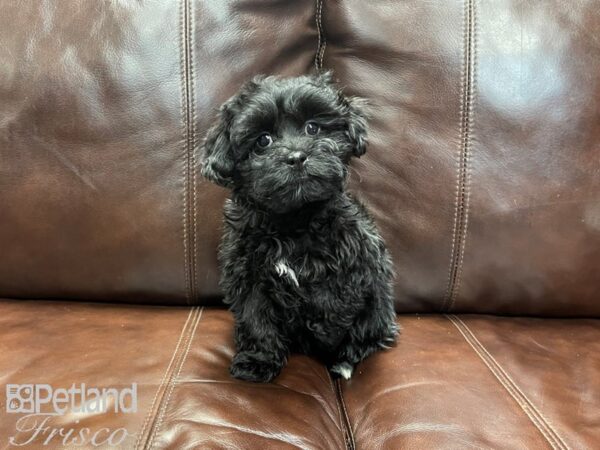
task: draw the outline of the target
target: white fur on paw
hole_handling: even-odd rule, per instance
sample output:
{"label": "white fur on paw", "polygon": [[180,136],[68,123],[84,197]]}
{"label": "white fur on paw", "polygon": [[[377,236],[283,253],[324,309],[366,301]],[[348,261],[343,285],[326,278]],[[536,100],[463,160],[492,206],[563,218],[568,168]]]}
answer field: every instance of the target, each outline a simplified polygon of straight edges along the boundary
{"label": "white fur on paw", "polygon": [[345,380],[349,380],[351,378],[353,371],[353,366],[347,362],[343,362],[335,365],[330,368],[331,372],[339,375],[345,379]]}
{"label": "white fur on paw", "polygon": [[284,277],[285,276],[288,278],[298,287],[299,285],[296,275],[293,269],[292,269],[287,265],[285,261],[281,260],[275,265],[275,270],[280,277]]}

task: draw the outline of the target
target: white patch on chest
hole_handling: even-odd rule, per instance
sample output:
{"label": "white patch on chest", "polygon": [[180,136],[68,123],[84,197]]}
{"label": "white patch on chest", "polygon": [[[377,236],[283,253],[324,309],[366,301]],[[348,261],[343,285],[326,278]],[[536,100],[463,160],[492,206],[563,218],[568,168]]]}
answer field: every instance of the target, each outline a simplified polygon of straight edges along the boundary
{"label": "white patch on chest", "polygon": [[275,266],[275,270],[277,274],[281,277],[287,277],[291,281],[292,281],[295,286],[299,287],[299,284],[296,275],[295,271],[288,266],[284,260],[279,260]]}

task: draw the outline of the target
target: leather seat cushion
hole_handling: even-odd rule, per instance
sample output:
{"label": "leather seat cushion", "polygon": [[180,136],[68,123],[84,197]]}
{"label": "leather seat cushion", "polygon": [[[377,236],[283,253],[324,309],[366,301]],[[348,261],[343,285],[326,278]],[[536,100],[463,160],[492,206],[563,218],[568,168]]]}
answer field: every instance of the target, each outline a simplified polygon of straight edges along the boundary
{"label": "leather seat cushion", "polygon": [[[272,384],[261,385],[232,380],[227,371],[233,352],[231,315],[226,310],[176,307],[109,305],[47,301],[4,301],[0,301],[0,384],[46,383],[55,388],[84,383],[89,386],[122,388],[138,383],[138,412],[134,414],[68,414],[51,418],[52,427],[80,430],[85,427],[92,430],[126,428],[131,435],[124,448],[258,448],[262,447],[323,449],[366,448],[594,448],[599,444],[600,414],[600,320],[509,318],[485,316],[400,316],[403,332],[396,348],[376,354],[358,367],[351,381],[333,384],[323,366],[307,356],[292,355],[284,372]],[[0,436],[15,437],[19,414],[7,413],[4,394],[0,410]],[[61,448],[58,438],[45,448]],[[26,440],[27,432],[16,436]]]}
{"label": "leather seat cushion", "polygon": [[[16,435],[16,421],[26,414],[8,413],[5,406],[5,386],[9,384],[42,383],[57,388],[83,383],[90,387],[124,388],[135,382],[138,386],[138,412],[134,414],[68,414],[51,418],[50,428],[76,429],[74,435],[86,427],[95,432],[105,427],[114,430],[123,427],[133,436],[123,441],[121,448],[257,448],[273,446],[277,448],[344,448],[344,437],[336,395],[326,369],[309,357],[291,356],[287,370],[273,383],[263,385],[236,381],[229,376],[228,367],[233,354],[232,319],[228,311],[212,309],[34,301],[27,302],[2,300],[0,306],[0,382],[2,391],[0,403],[0,436],[7,439]],[[64,448],[58,436],[43,448]],[[44,437],[40,436],[26,448],[41,448]],[[15,436],[21,443],[30,438],[31,431]],[[107,436],[101,433],[100,442]],[[96,448],[112,448],[100,445]]]}
{"label": "leather seat cushion", "polygon": [[388,352],[376,354],[362,365],[352,379],[342,385],[343,397],[357,448],[452,448],[537,449],[598,448],[600,437],[600,320],[515,318],[484,316],[402,316],[403,331],[398,346]]}

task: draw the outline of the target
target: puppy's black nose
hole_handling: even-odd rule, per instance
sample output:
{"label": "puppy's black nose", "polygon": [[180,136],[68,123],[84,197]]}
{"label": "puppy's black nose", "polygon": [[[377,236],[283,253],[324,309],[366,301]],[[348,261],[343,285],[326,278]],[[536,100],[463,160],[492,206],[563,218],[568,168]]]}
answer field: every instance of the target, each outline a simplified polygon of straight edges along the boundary
{"label": "puppy's black nose", "polygon": [[299,167],[303,165],[307,158],[306,154],[303,152],[299,151],[295,151],[288,155],[287,160],[287,164],[292,165]]}

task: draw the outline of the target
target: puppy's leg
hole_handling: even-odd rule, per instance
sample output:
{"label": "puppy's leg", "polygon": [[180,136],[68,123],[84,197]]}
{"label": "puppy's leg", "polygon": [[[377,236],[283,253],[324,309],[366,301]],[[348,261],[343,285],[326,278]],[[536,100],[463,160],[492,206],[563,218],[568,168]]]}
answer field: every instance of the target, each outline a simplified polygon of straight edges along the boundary
{"label": "puppy's leg", "polygon": [[350,378],[354,370],[354,366],[377,350],[388,348],[393,345],[399,332],[394,311],[391,290],[386,286],[373,288],[373,295],[366,303],[364,308],[355,319],[354,323],[348,330],[348,334],[338,350],[336,360],[330,367],[330,371],[346,379]]}
{"label": "puppy's leg", "polygon": [[239,308],[231,308],[236,317],[235,334],[235,340],[237,351],[230,367],[230,372],[233,377],[251,382],[269,382],[278,375],[285,364],[288,353],[288,341],[278,328],[273,318],[273,313],[268,306],[268,299],[261,299],[254,297],[249,299]]}

